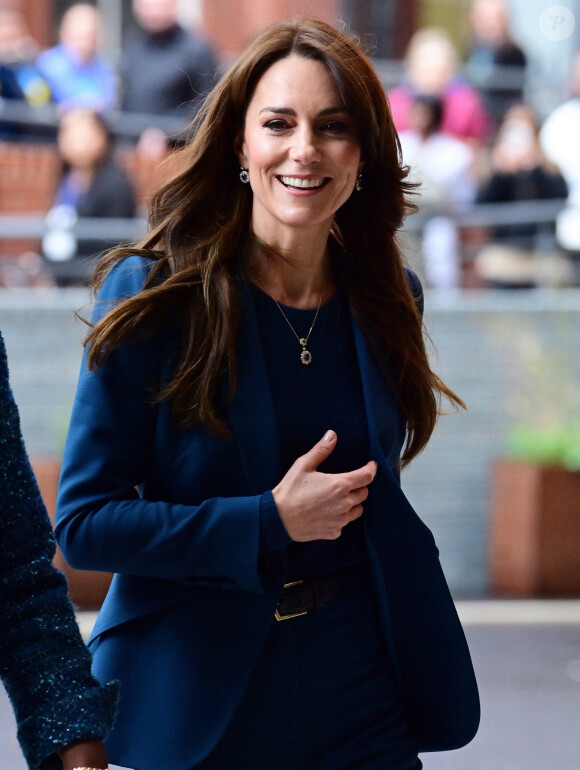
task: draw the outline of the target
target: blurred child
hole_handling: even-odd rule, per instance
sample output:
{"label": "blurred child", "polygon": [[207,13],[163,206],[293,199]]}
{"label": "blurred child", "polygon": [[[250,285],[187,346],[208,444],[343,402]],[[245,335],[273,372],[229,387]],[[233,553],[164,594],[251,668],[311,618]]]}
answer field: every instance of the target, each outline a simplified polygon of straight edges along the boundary
{"label": "blurred child", "polygon": [[62,116],[57,137],[57,145],[62,161],[62,173],[55,197],[53,208],[47,217],[50,229],[43,243],[44,256],[51,264],[51,271],[59,283],[69,280],[66,275],[84,280],[89,264],[71,268],[64,264],[73,259],[83,258],[85,263],[113,244],[104,231],[102,238],[76,241],[72,234],[72,226],[77,217],[134,217],[136,213],[136,203],[134,189],[126,173],[114,159],[112,138],[104,119],[97,111],[79,108],[67,112]]}

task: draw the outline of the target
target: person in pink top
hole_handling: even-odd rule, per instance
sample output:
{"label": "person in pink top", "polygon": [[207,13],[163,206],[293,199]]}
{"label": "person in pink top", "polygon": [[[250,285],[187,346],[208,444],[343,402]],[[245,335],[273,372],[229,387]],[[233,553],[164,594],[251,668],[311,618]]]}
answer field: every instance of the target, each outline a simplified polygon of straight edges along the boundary
{"label": "person in pink top", "polygon": [[406,76],[404,81],[389,92],[388,96],[396,129],[400,132],[410,128],[409,111],[416,97],[420,95],[440,97],[443,102],[443,112],[442,131],[446,133],[476,145],[485,143],[492,133],[492,122],[476,89],[458,75],[458,56],[452,41],[444,30],[433,28],[424,28],[417,31],[411,39],[406,56]]}

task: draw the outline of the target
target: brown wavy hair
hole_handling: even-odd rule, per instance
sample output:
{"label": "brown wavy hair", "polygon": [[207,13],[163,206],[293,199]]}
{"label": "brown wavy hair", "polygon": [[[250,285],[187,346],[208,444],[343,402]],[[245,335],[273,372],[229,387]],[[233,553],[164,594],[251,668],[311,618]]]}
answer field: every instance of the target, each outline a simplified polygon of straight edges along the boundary
{"label": "brown wavy hair", "polygon": [[396,236],[406,214],[415,208],[406,198],[413,186],[406,181],[407,169],[402,166],[400,146],[385,92],[371,64],[355,39],[319,20],[303,19],[274,25],[254,40],[209,94],[193,124],[189,139],[176,160],[181,170],[152,197],[149,235],[135,248],[116,248],[99,262],[92,281],[96,292],[113,265],[130,255],[139,254],[155,260],[143,289],[134,297],[123,300],[90,330],[87,340],[91,369],[103,362],[112,349],[138,334],[150,334],[177,315],[183,328],[185,344],[173,378],[157,398],[171,398],[176,421],[187,429],[200,422],[216,434],[229,435],[217,396],[219,380],[227,373],[232,397],[236,383],[235,341],[240,315],[237,288],[244,256],[252,245],[251,222],[252,198],[250,189],[239,182],[235,142],[244,125],[246,110],[261,76],[276,62],[293,54],[322,62],[328,69],[358,130],[364,167],[363,190],[352,195],[336,213],[331,235],[337,281],[347,290],[353,312],[377,360],[394,389],[406,420],[407,434],[401,462],[404,466],[424,448],[436,424],[442,395],[455,406],[464,404],[430,369],[420,313],[410,290]]}

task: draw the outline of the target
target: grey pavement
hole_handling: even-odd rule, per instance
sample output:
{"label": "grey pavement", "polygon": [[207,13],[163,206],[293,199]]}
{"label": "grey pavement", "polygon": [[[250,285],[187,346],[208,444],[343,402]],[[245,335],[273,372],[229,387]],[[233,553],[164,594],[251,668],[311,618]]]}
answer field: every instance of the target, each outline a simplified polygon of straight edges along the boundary
{"label": "grey pavement", "polygon": [[[470,646],[479,683],[482,703],[482,720],[479,733],[470,745],[460,751],[422,755],[425,770],[580,770],[580,601],[481,601],[457,603]],[[0,687],[0,770],[27,770],[14,735],[14,722],[6,695]],[[79,620],[84,634],[95,619],[90,615],[80,615]]]}

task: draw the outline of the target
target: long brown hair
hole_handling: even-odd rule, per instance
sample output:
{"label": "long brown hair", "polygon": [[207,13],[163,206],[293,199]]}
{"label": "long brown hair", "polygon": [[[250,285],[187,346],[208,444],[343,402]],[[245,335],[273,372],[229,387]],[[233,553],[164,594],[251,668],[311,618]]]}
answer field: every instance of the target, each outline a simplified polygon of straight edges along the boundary
{"label": "long brown hair", "polygon": [[191,138],[176,161],[182,170],[156,193],[151,202],[150,233],[135,249],[114,249],[98,266],[92,283],[96,292],[113,265],[131,254],[141,254],[155,260],[142,292],[122,301],[93,327],[88,336],[90,367],[95,368],[116,346],[138,333],[151,333],[177,313],[185,330],[185,347],[174,378],[158,397],[171,398],[176,419],[186,428],[201,422],[211,431],[228,435],[217,396],[219,379],[227,372],[232,395],[236,381],[235,338],[240,319],[236,287],[243,255],[251,239],[251,191],[237,179],[239,169],[234,149],[236,137],[244,125],[246,110],[260,78],[273,63],[292,54],[318,60],[326,65],[358,129],[364,166],[363,191],[354,193],[336,214],[331,236],[339,253],[336,278],[346,288],[357,321],[395,391],[407,423],[407,437],[401,462],[405,465],[424,448],[434,428],[442,395],[456,405],[463,404],[429,367],[421,319],[407,281],[396,237],[405,215],[414,207],[405,200],[413,185],[406,183],[407,169],[401,166],[400,145],[383,88],[370,62],[351,37],[318,20],[304,19],[275,25],[257,37],[209,94],[192,128]]}

